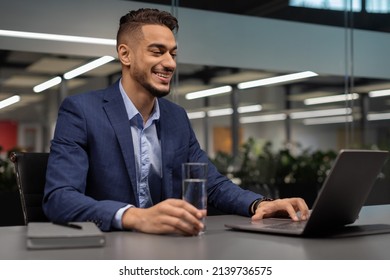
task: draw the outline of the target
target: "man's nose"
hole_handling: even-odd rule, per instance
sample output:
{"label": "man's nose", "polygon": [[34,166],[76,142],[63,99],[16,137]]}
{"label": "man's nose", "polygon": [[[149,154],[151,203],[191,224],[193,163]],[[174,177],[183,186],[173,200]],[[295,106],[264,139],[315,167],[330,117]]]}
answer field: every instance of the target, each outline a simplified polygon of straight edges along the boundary
{"label": "man's nose", "polygon": [[175,70],[176,66],[176,61],[174,57],[169,53],[166,53],[162,64],[164,67],[169,68],[173,70]]}

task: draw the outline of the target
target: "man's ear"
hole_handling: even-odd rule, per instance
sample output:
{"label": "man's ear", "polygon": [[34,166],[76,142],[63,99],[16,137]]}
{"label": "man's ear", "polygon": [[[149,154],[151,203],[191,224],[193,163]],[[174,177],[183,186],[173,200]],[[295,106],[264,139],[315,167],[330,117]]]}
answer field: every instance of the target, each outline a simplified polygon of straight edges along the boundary
{"label": "man's ear", "polygon": [[118,54],[118,58],[121,62],[123,65],[130,66],[131,64],[131,51],[129,47],[125,44],[120,44],[117,49]]}

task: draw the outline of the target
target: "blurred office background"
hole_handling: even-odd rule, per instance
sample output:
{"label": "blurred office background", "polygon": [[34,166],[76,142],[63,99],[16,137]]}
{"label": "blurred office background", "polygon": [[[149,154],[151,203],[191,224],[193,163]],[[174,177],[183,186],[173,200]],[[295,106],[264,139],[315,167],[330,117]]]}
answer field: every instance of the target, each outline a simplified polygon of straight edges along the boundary
{"label": "blurred office background", "polygon": [[[153,7],[169,11],[178,17],[180,26],[177,38],[179,47],[178,68],[169,98],[187,110],[200,144],[221,171],[243,186],[276,197],[305,193],[309,201],[313,200],[337,152],[343,148],[390,149],[390,95],[390,41],[390,0],[384,0],[284,0],[267,0],[127,1],[123,0],[11,1],[0,0],[0,135],[1,157],[4,163],[0,175],[4,178],[7,154],[13,150],[44,152],[49,151],[59,105],[66,96],[106,86],[120,78],[120,65],[116,59],[115,39],[119,18],[129,10],[145,7]],[[373,204],[390,203],[389,176],[387,163],[367,202]],[[75,77],[70,77],[65,73],[103,57],[107,58],[101,66]],[[202,90],[217,89],[221,93],[200,98]],[[35,87],[54,78],[55,85],[43,90]],[[258,84],[250,88],[245,82],[257,80]],[[295,80],[274,81],[281,77]]]}

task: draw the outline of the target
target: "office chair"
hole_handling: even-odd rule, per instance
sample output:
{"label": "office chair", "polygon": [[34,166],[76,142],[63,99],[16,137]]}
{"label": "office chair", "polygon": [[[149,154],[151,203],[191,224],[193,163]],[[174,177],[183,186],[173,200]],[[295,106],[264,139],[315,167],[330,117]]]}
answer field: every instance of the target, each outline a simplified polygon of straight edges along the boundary
{"label": "office chair", "polygon": [[18,189],[19,191],[24,221],[26,225],[30,222],[47,222],[48,220],[43,211],[42,204],[46,175],[47,164],[49,153],[14,152],[10,155],[10,159],[14,164],[16,175]]}

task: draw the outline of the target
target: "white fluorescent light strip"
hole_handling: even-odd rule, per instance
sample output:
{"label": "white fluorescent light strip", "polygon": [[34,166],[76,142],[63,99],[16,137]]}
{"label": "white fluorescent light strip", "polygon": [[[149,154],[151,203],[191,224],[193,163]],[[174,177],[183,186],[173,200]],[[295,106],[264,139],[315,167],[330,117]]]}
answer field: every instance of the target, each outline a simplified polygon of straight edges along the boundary
{"label": "white fluorescent light strip", "polygon": [[[256,104],[258,105],[254,105],[242,106],[237,108],[238,113],[245,113],[261,111],[262,107],[260,104]],[[208,112],[208,116],[212,117],[216,116],[231,115],[233,112],[232,108],[225,108],[223,109],[211,110]],[[199,112],[191,112],[187,113],[189,119],[196,119],[203,118],[206,116],[206,112],[202,111],[197,111]]]}
{"label": "white fluorescent light strip", "polygon": [[220,87],[204,90],[188,93],[187,93],[185,97],[187,100],[191,100],[193,99],[216,95],[225,93],[233,91],[231,86],[223,86],[221,87]]}
{"label": "white fluorescent light strip", "polygon": [[37,93],[41,92],[51,87],[52,87],[61,83],[62,79],[62,78],[58,76],[56,77],[51,79],[38,85],[33,88],[33,91]]}
{"label": "white fluorescent light strip", "polygon": [[351,108],[341,108],[339,109],[329,109],[312,111],[294,112],[290,113],[291,120],[292,119],[301,119],[305,118],[322,117],[328,116],[345,115],[351,114],[352,111]]}
{"label": "white fluorescent light strip", "polygon": [[68,35],[52,34],[44,33],[28,32],[20,31],[4,30],[0,30],[0,36],[13,37],[17,38],[36,39],[43,40],[58,41],[78,43],[95,44],[112,46],[116,46],[116,39],[109,39],[90,37],[76,36]]}
{"label": "white fluorescent light strip", "polygon": [[12,96],[1,101],[0,102],[0,109],[2,109],[6,107],[11,105],[20,101],[20,97],[19,95],[15,95],[13,96]]}
{"label": "white fluorescent light strip", "polygon": [[213,117],[222,116],[231,115],[233,113],[233,109],[231,108],[223,108],[225,109],[220,109],[212,110],[208,111],[207,114],[209,117]]}
{"label": "white fluorescent light strip", "polygon": [[367,120],[370,121],[381,120],[385,120],[390,119],[390,113],[369,113],[371,114],[367,114]]}
{"label": "white fluorescent light strip", "polygon": [[249,88],[262,86],[280,83],[294,80],[306,78],[315,76],[319,75],[317,73],[310,71],[303,71],[305,72],[293,73],[295,74],[290,74],[274,77],[257,80],[245,82],[240,83],[237,85],[238,89],[245,89]]}
{"label": "white fluorescent light strip", "polygon": [[238,113],[245,113],[261,111],[262,110],[262,106],[258,104],[259,105],[254,105],[242,106],[237,108]]}
{"label": "white fluorescent light strip", "polygon": [[82,66],[68,72],[64,74],[64,78],[68,80],[80,75],[91,70],[101,66],[105,64],[114,60],[115,58],[111,56],[104,56],[100,58],[86,64]]}
{"label": "white fluorescent light strip", "polygon": [[341,116],[331,117],[321,118],[307,119],[303,120],[304,125],[310,125],[329,124],[339,123],[352,122],[353,120],[353,119],[351,115],[347,116]]}
{"label": "white fluorescent light strip", "polygon": [[275,121],[281,121],[286,119],[286,114],[272,114],[268,115],[255,116],[241,117],[240,119],[240,123],[244,124],[247,123],[268,122]]}
{"label": "white fluorescent light strip", "polygon": [[354,100],[359,98],[359,95],[356,93],[351,93],[349,94],[345,94],[328,96],[312,98],[305,99],[304,102],[305,105],[312,105],[328,103],[339,102],[350,100]]}
{"label": "white fluorescent light strip", "polygon": [[207,115],[206,114],[204,111],[200,111],[198,112],[188,112],[187,114],[189,119],[198,119],[203,118]]}
{"label": "white fluorescent light strip", "polygon": [[388,96],[390,95],[390,89],[383,89],[385,90],[381,90],[371,91],[369,93],[369,97],[373,98],[377,97],[381,97]]}

